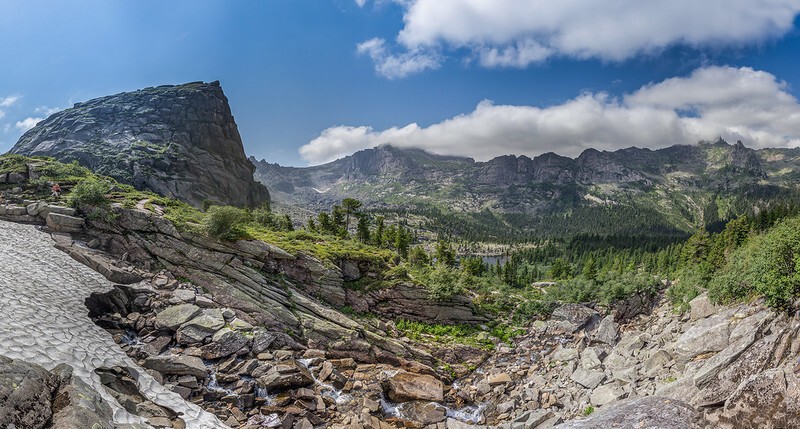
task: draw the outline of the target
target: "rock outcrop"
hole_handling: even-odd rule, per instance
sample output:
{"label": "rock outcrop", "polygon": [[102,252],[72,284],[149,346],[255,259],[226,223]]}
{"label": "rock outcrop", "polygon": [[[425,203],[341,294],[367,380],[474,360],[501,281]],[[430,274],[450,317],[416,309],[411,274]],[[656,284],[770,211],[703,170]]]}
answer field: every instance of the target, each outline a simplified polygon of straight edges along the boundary
{"label": "rock outcrop", "polygon": [[[72,108],[53,114],[23,135],[11,151],[17,154],[51,156],[63,162],[76,161],[98,173],[110,176],[135,187],[186,201],[195,206],[202,206],[205,201],[242,206],[257,206],[270,198],[267,189],[253,180],[254,166],[246,158],[237,126],[219,82],[206,83],[196,82],[177,86],[162,86],[109,96],[78,103]],[[15,183],[17,177],[4,177],[4,182]]]}

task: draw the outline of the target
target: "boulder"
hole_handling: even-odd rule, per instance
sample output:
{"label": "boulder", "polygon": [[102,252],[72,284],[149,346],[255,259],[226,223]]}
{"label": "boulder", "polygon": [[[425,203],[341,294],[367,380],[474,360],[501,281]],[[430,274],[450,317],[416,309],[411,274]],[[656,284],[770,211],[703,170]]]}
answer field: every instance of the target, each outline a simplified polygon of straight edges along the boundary
{"label": "boulder", "polygon": [[60,387],[54,394],[54,406],[51,429],[73,429],[77,428],[112,429],[113,411],[98,392],[92,389],[89,385],[79,378],[72,376],[72,368],[64,364],[60,364],[51,371],[60,377]]}
{"label": "boulder", "polygon": [[579,358],[579,353],[577,349],[571,348],[565,348],[560,346],[552,355],[553,360],[558,361],[564,362],[576,360]]}
{"label": "boulder", "polygon": [[749,334],[741,337],[723,350],[707,360],[694,376],[694,381],[697,386],[701,387],[716,377],[719,372],[735,360],[751,346],[755,342],[756,338],[757,332],[750,332]]}
{"label": "boulder", "polygon": [[152,369],[166,375],[191,375],[201,379],[207,378],[208,374],[207,369],[200,358],[192,356],[180,355],[173,356],[154,356],[146,358],[143,366],[148,369]]}
{"label": "boulder", "polygon": [[439,380],[429,375],[416,374],[401,370],[388,378],[384,384],[384,388],[390,400],[397,402],[404,402],[418,400],[439,402],[443,401],[443,383]]}
{"label": "boulder", "polygon": [[487,377],[487,381],[490,386],[494,387],[494,386],[506,384],[512,381],[512,380],[508,373],[503,372],[501,373],[495,373],[491,374]]}
{"label": "boulder", "polygon": [[613,346],[616,343],[618,335],[618,327],[613,316],[610,315],[603,318],[595,330],[591,333],[590,337],[592,341],[602,343]]}
{"label": "boulder", "polygon": [[648,377],[654,377],[666,371],[666,366],[671,360],[670,354],[664,350],[658,350],[645,360],[641,371]]}
{"label": "boulder", "polygon": [[165,309],[158,313],[155,318],[155,323],[157,327],[173,330],[177,330],[180,326],[198,316],[202,310],[198,307],[192,304],[182,304],[180,305],[172,306]]}
{"label": "boulder", "polygon": [[595,406],[600,406],[608,404],[624,397],[625,393],[623,389],[614,383],[611,383],[598,387],[592,391],[590,398],[591,404]]}
{"label": "boulder", "polygon": [[409,423],[411,427],[434,425],[445,420],[447,416],[447,411],[445,407],[434,402],[422,401],[410,401],[402,404],[397,408],[402,420]]}
{"label": "boulder", "polygon": [[195,344],[202,344],[205,339],[211,336],[225,326],[225,322],[221,310],[217,309],[202,310],[201,314],[182,324],[178,329],[176,333],[176,339],[178,343],[190,345]]}
{"label": "boulder", "polygon": [[718,314],[707,318],[699,320],[679,337],[675,345],[675,350],[684,360],[688,360],[705,353],[712,352],[718,352],[724,349],[728,346],[730,331],[730,324],[728,318],[722,315]]}
{"label": "boulder", "polygon": [[597,387],[605,378],[605,373],[600,371],[590,370],[578,367],[572,374],[570,378],[575,382],[586,388],[593,389]]}
{"label": "boulder", "polygon": [[798,417],[800,413],[800,380],[791,368],[775,368],[753,375],[742,383],[726,402],[723,411],[719,417],[720,423],[719,427],[740,427],[741,422],[747,422],[748,427],[754,427],[770,429],[774,428],[797,427]]}
{"label": "boulder", "polygon": [[215,334],[212,338],[212,342],[206,345],[201,348],[203,359],[214,360],[229,356],[235,353],[244,347],[248,346],[251,340],[241,332],[232,330],[228,328],[224,328]]}
{"label": "boulder", "polygon": [[266,352],[273,343],[277,339],[278,335],[276,333],[260,330],[256,330],[253,337],[252,352],[255,354],[260,354]]}
{"label": "boulder", "polygon": [[571,332],[575,332],[586,327],[591,324],[599,320],[600,316],[598,312],[585,306],[579,304],[570,303],[561,306],[554,311],[551,316],[551,320],[557,321],[559,326],[565,330]]}
{"label": "boulder", "polygon": [[58,378],[40,366],[0,356],[0,428],[22,428],[37,429],[47,427],[52,415],[52,397],[59,384]]}
{"label": "boulder", "polygon": [[690,405],[674,399],[659,397],[645,397],[621,402],[600,410],[586,419],[567,422],[556,426],[557,429],[585,429],[608,428],[647,428],[670,429],[683,429],[694,428],[696,415],[694,410]]}
{"label": "boulder", "polygon": [[83,231],[85,224],[85,220],[82,218],[54,213],[49,213],[46,218],[46,225],[54,231],[59,232],[66,232],[70,233]]}
{"label": "boulder", "polygon": [[267,389],[287,389],[304,387],[313,384],[314,381],[313,376],[307,368],[294,359],[284,363],[280,363],[271,367],[262,375],[258,376],[258,384]]}
{"label": "boulder", "polygon": [[26,207],[27,214],[31,216],[38,216],[42,211],[48,207],[48,204],[44,202],[36,202],[28,205]]}
{"label": "boulder", "polygon": [[690,308],[690,316],[691,320],[697,320],[705,318],[714,314],[716,310],[715,306],[711,302],[709,298],[707,293],[703,293],[695,298],[689,302]]}

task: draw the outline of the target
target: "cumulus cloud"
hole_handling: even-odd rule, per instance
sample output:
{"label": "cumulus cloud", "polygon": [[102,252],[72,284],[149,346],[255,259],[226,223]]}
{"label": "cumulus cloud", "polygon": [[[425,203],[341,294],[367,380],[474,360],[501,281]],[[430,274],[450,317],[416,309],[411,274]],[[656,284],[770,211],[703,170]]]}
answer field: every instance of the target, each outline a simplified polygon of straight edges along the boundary
{"label": "cumulus cloud", "polygon": [[794,18],[800,11],[800,0],[616,0],[610,1],[574,0],[553,2],[546,0],[394,0],[404,8],[404,26],[396,38],[400,46],[410,52],[422,49],[430,49],[435,51],[464,49],[471,50],[481,65],[488,67],[522,67],[556,56],[579,58],[597,58],[613,61],[623,60],[638,54],[656,52],[670,46],[679,44],[697,47],[741,45],[755,43],[785,34],[793,27]]}
{"label": "cumulus cloud", "polygon": [[0,107],[9,107],[16,103],[20,98],[20,96],[18,95],[13,95],[2,98],[0,98]]}
{"label": "cumulus cloud", "polygon": [[375,64],[375,70],[381,75],[390,79],[400,78],[426,70],[439,68],[440,64],[440,60],[438,55],[424,49],[417,49],[411,50],[398,54],[393,54],[388,50],[384,39],[377,38],[373,38],[357,45],[357,54],[367,54]]}
{"label": "cumulus cloud", "polygon": [[355,4],[356,3],[358,7],[362,7],[366,4],[366,0],[355,0]]}
{"label": "cumulus cloud", "polygon": [[589,147],[610,150],[633,146],[656,148],[713,139],[720,136],[730,141],[741,140],[751,147],[800,147],[800,102],[788,92],[787,85],[769,73],[748,68],[709,67],[696,70],[689,76],[673,78],[643,86],[635,92],[615,98],[605,93],[584,93],[564,103],[547,107],[496,105],[489,101],[483,101],[472,111],[426,127],[421,127],[416,124],[380,130],[365,126],[338,126],[329,128],[300,149],[301,156],[311,164],[324,163],[366,148],[388,143],[401,147],[423,148],[434,153],[469,156],[483,161],[504,154],[535,156],[550,151],[569,156],[576,156]]}
{"label": "cumulus cloud", "polygon": [[35,126],[39,122],[45,118],[39,117],[29,117],[15,123],[15,127],[22,132],[26,132]]}
{"label": "cumulus cloud", "polygon": [[5,110],[2,109],[13,106],[21,97],[18,95],[13,95],[0,98],[0,119],[2,119],[6,114]]}

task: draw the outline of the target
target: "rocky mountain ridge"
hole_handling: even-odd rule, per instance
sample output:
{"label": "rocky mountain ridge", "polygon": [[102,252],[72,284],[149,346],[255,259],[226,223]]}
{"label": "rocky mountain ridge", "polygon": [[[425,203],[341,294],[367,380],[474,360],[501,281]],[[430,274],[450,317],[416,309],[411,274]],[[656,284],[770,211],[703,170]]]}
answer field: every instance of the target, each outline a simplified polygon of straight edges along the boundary
{"label": "rocky mountain ridge", "polygon": [[12,149],[11,153],[33,156],[50,156],[66,163],[75,161],[99,174],[106,175],[140,189],[183,200],[198,207],[208,202],[254,207],[270,199],[266,188],[253,180],[254,166],[247,160],[237,126],[219,82],[195,82],[182,85],[154,87],[90,100],[50,116],[25,133]]}
{"label": "rocky mountain ridge", "polygon": [[276,200],[317,210],[326,209],[345,197],[359,198],[370,207],[382,209],[412,210],[416,207],[436,207],[449,213],[478,213],[487,209],[498,216],[495,221],[525,232],[525,223],[542,216],[573,216],[577,213],[599,207],[646,207],[663,226],[685,231],[700,223],[730,215],[781,193],[797,192],[796,178],[800,177],[800,149],[749,149],[741,142],[731,145],[721,139],[695,145],[680,145],[658,150],[631,148],[610,152],[588,149],[575,159],[549,153],[534,157],[506,155],[481,163],[469,158],[434,155],[418,149],[403,149],[387,145],[361,151],[328,164],[304,168],[284,167],[252,159],[257,168],[255,178],[271,188]]}

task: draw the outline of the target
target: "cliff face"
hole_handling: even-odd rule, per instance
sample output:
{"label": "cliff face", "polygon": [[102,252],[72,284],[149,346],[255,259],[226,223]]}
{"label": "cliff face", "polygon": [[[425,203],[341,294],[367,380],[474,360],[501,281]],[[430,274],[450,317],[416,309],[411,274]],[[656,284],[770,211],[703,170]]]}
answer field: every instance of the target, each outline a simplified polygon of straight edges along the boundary
{"label": "cliff face", "polygon": [[226,97],[219,82],[205,83],[197,82],[175,86],[162,86],[104,97],[76,104],[73,108],[54,114],[23,135],[11,151],[18,154],[51,156],[63,162],[77,161],[82,165],[136,187],[183,200],[200,207],[205,200],[240,206],[256,206],[270,198],[266,188],[253,180],[254,166],[246,158],[240,136]]}

